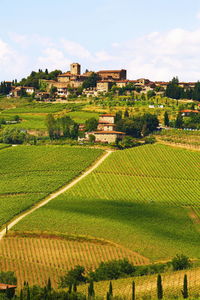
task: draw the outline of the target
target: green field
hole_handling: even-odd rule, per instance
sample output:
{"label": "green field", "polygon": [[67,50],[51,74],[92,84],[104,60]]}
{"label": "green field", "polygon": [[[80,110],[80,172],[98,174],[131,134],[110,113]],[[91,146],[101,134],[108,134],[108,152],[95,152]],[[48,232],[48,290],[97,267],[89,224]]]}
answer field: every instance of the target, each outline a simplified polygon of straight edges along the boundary
{"label": "green field", "polygon": [[191,257],[200,257],[199,250],[200,242],[197,227],[188,216],[188,206],[199,206],[200,192],[199,168],[200,160],[199,153],[181,149],[176,149],[166,146],[157,144],[155,145],[147,145],[127,150],[114,152],[105,160],[101,166],[71,189],[16,225],[14,230],[25,231],[47,231],[57,233],[65,233],[69,235],[83,235],[106,239],[122,245],[147,257],[153,261],[169,259],[177,253],[183,252]]}
{"label": "green field", "polygon": [[66,114],[71,117],[75,122],[80,123],[85,123],[86,120],[90,118],[94,118],[98,119],[99,115],[99,114],[94,112],[78,111],[73,111]]}
{"label": "green field", "polygon": [[15,215],[28,208],[32,205],[46,196],[71,180],[79,174],[95,160],[102,152],[101,150],[93,149],[72,148],[65,146],[17,146],[0,150],[0,208],[0,227]]}

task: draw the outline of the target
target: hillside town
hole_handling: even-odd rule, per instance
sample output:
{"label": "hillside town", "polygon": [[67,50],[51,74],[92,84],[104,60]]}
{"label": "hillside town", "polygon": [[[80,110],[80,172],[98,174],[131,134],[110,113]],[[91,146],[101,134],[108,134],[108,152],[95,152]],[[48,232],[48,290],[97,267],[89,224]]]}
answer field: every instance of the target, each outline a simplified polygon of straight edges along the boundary
{"label": "hillside town", "polygon": [[[127,93],[133,90],[137,93],[142,93],[146,94],[151,91],[159,95],[163,95],[167,88],[170,82],[156,81],[152,81],[145,78],[141,78],[134,80],[127,78],[127,70],[123,69],[119,70],[102,70],[95,72],[89,71],[87,70],[83,73],[81,73],[81,65],[78,63],[72,63],[70,66],[70,71],[59,73],[57,77],[54,80],[40,79],[39,88],[32,86],[27,86],[13,85],[13,82],[5,82],[6,85],[11,88],[8,97],[19,97],[24,94],[30,95],[34,95],[37,100],[48,100],[52,91],[54,92],[54,96],[59,99],[65,99],[69,98],[71,94],[75,91],[79,90],[79,93],[88,97],[95,97],[109,92],[116,89],[116,91],[123,88],[127,88]],[[189,90],[195,88],[195,82],[179,82],[179,87],[185,90]],[[84,87],[84,85],[89,79],[94,79],[93,84],[89,84],[88,87]]]}

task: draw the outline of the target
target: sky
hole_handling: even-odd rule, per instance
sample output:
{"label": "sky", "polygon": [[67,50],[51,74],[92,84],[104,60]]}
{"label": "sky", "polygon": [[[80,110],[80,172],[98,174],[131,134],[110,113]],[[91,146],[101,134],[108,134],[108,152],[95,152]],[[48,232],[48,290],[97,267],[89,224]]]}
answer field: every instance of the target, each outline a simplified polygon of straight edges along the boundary
{"label": "sky", "polygon": [[147,78],[151,80],[160,80],[167,81],[178,75],[179,81],[195,81],[200,80],[200,0],[89,0],[9,0],[1,0],[0,19],[0,81],[18,79],[28,76],[33,70],[44,69],[51,71],[57,69],[67,72],[71,62],[80,62],[83,72],[87,69],[94,71],[109,69],[127,69],[127,75],[129,79]]}

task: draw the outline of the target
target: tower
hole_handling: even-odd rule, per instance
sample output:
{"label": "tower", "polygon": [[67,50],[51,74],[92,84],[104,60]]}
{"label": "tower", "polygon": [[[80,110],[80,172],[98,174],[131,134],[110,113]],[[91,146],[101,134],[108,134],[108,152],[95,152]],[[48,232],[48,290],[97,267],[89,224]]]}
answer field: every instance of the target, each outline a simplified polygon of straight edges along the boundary
{"label": "tower", "polygon": [[70,66],[70,68],[71,74],[76,75],[80,75],[81,73],[81,65],[77,63],[72,63]]}

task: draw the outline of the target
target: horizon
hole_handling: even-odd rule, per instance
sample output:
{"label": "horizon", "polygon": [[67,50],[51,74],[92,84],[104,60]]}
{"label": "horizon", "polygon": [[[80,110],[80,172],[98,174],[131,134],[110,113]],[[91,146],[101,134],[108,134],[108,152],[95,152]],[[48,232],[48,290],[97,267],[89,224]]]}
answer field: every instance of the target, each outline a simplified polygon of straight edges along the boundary
{"label": "horizon", "polygon": [[27,76],[33,71],[46,68],[50,71],[59,69],[63,72],[67,71],[71,62],[78,61],[82,66],[82,71],[88,69],[93,71],[115,69],[126,69],[128,79],[147,78],[153,81],[168,81],[177,76],[180,81],[192,82],[200,80],[200,3],[196,0],[189,2],[187,0],[167,1],[152,0],[150,3],[144,0],[139,2],[128,0],[122,2],[118,0],[101,0],[94,4],[92,0],[87,0],[83,3],[79,0],[74,3],[62,0],[55,2],[51,0],[43,0],[41,4],[39,0],[28,3],[24,0],[20,0],[16,3],[9,3],[3,0],[2,5],[0,23],[0,81],[19,80]]}

